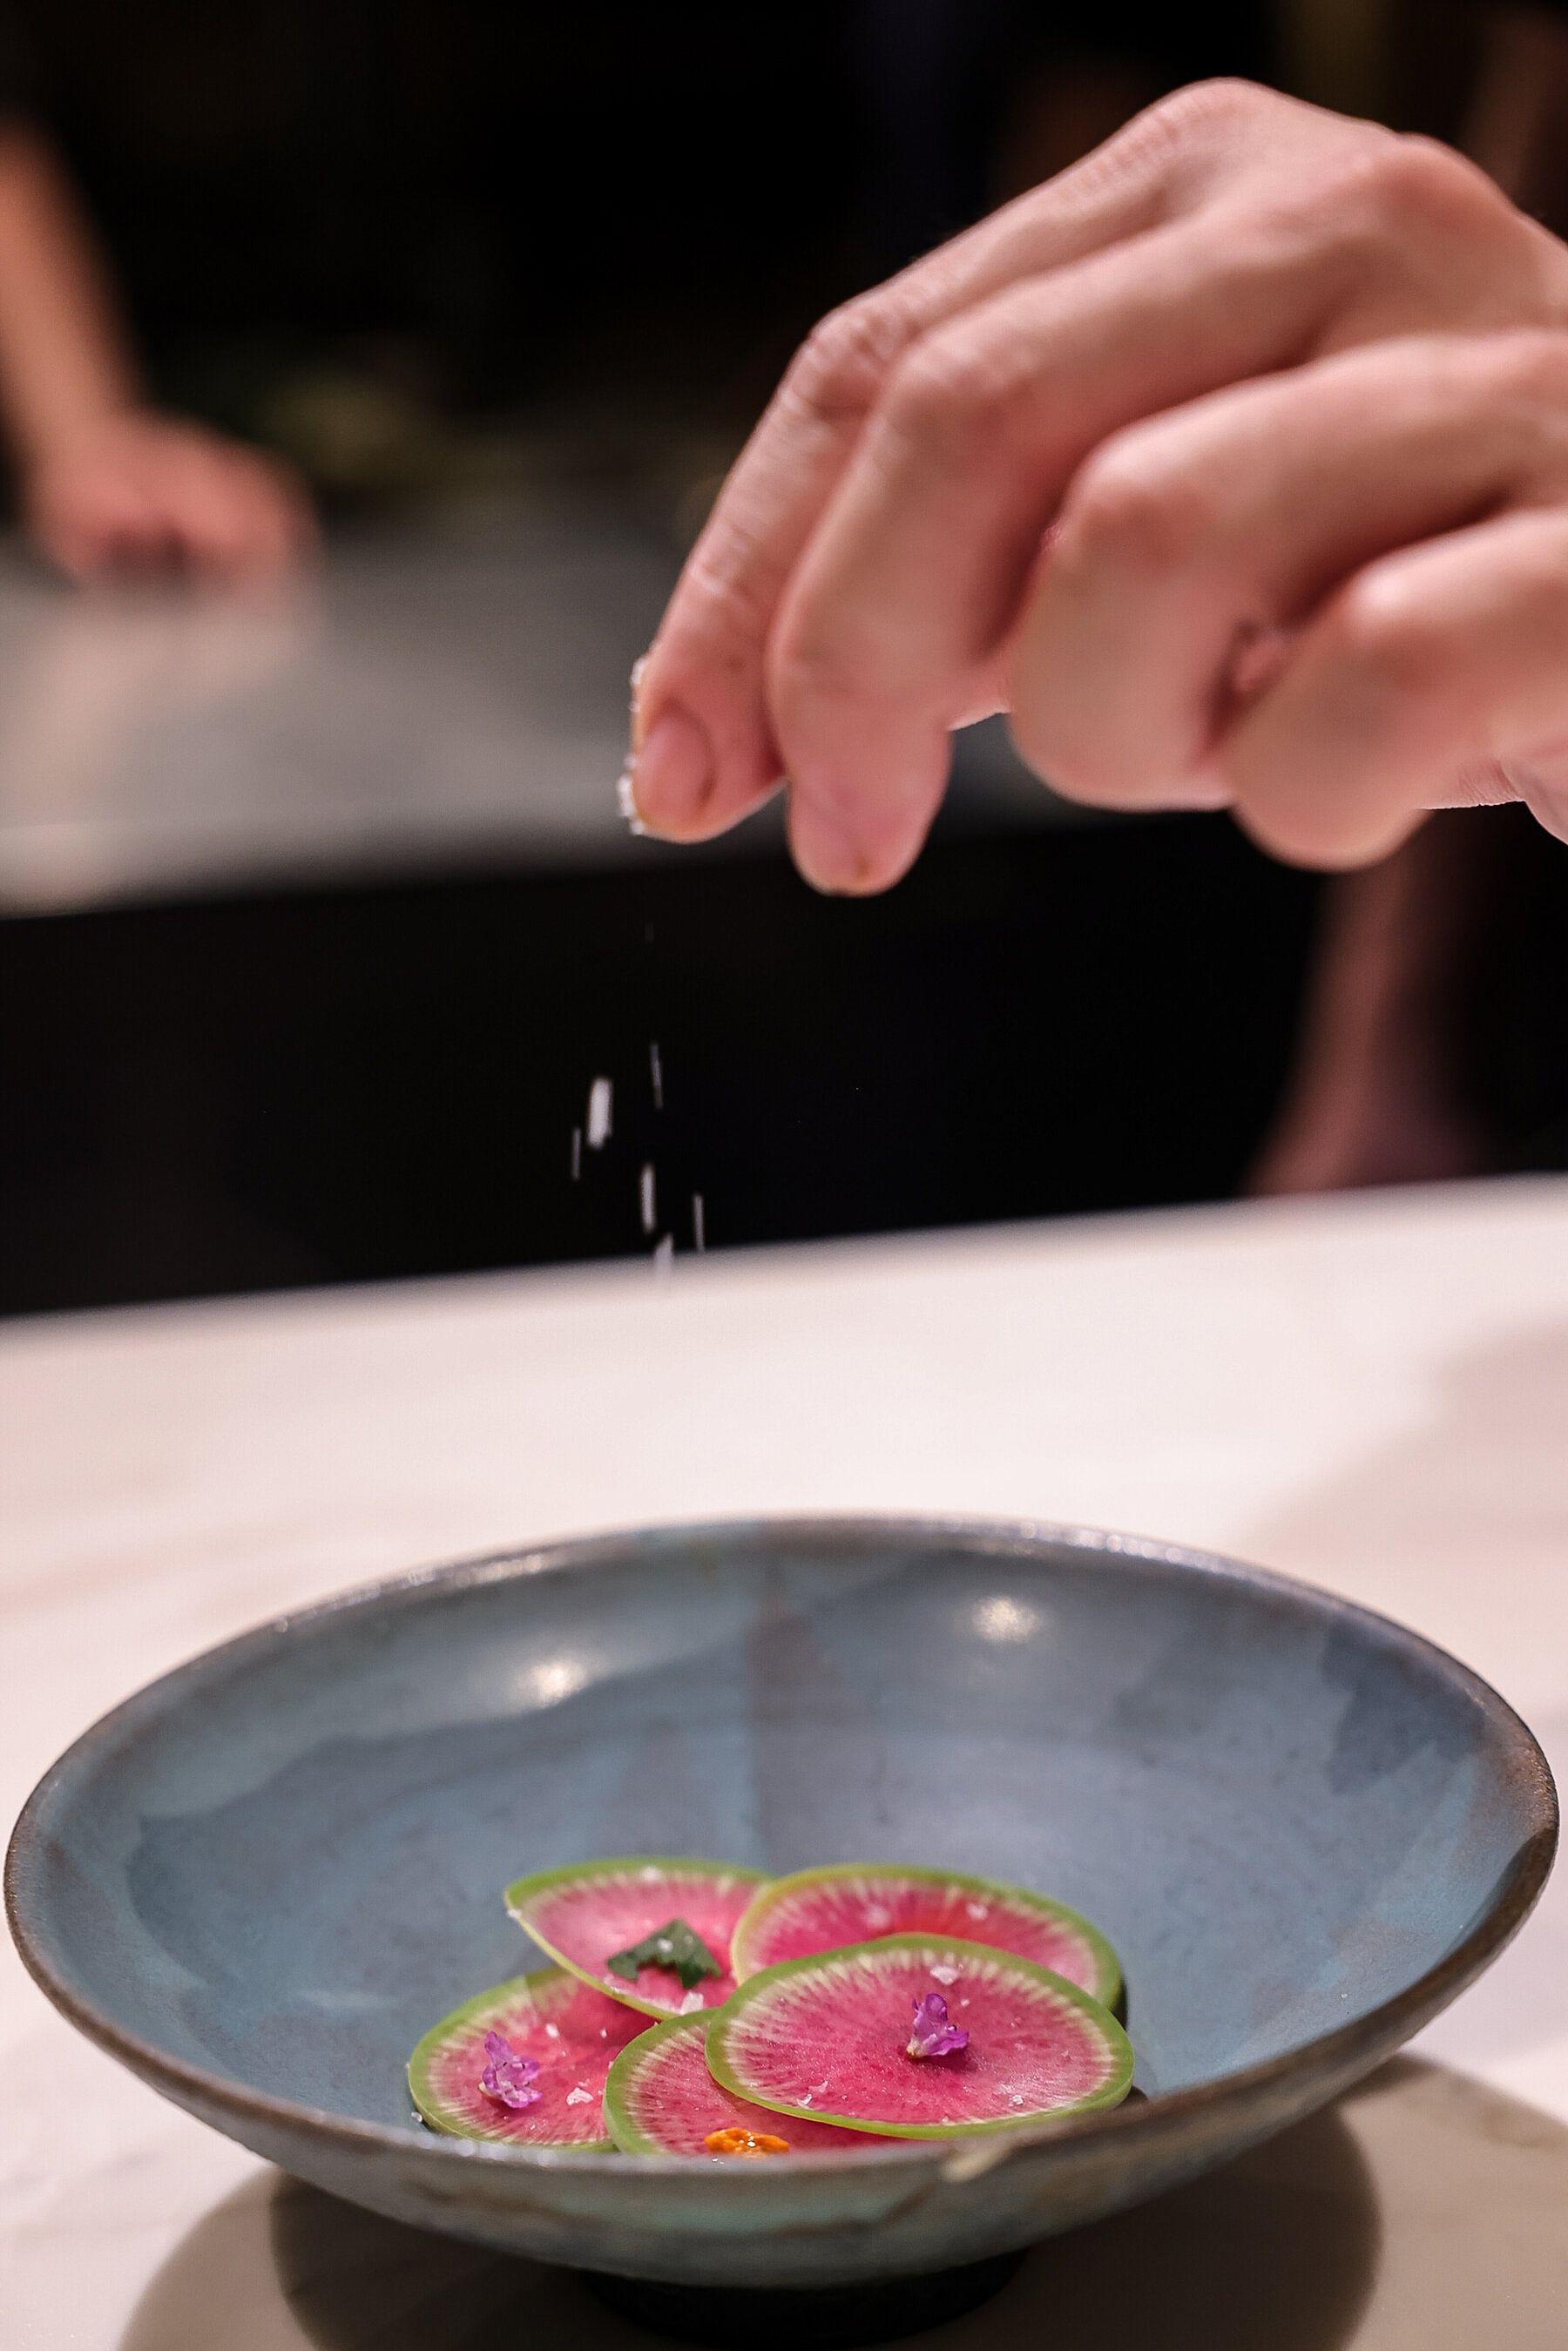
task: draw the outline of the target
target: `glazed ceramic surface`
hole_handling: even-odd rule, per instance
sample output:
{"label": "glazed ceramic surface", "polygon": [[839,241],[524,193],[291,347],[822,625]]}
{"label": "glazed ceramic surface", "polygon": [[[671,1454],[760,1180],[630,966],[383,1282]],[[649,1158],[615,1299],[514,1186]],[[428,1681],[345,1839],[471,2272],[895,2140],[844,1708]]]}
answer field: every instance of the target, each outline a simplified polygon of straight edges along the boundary
{"label": "glazed ceramic surface", "polygon": [[[432,1572],[267,1626],[160,1680],[98,1725],[46,1777],[18,1826],[7,1874],[14,1930],[42,1986],[85,2032],[184,2107],[307,2179],[387,2213],[485,2242],[629,2275],[709,2283],[827,2284],[972,2262],[1138,2199],[1214,2164],[1332,2097],[1416,2031],[1484,1968],[1531,1909],[1550,1865],[1557,1823],[1550,1775],[1530,1733],[1484,1684],[1415,1635],[1328,1596],[1204,1555],[1088,1531],[936,1521],[781,1521],[612,1535]],[[783,1871],[816,1862],[883,1857],[976,1870],[1040,1887],[1092,1915],[1121,1953],[1143,2100],[1034,2136],[753,2166],[517,2149],[438,2139],[415,2125],[402,2067],[420,2032],[464,1996],[530,1964],[500,1892],[518,1874],[588,1855],[698,1852]]]}

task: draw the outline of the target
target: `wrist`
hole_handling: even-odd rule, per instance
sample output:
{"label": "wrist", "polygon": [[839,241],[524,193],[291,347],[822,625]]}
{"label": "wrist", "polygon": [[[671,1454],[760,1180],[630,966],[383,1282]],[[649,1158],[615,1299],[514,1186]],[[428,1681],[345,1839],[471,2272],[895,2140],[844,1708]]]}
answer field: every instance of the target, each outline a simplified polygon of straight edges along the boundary
{"label": "wrist", "polygon": [[9,434],[15,468],[23,478],[33,476],[99,444],[145,419],[152,413],[141,399],[128,392],[124,397],[71,405],[68,409],[54,408],[47,417],[12,424]]}

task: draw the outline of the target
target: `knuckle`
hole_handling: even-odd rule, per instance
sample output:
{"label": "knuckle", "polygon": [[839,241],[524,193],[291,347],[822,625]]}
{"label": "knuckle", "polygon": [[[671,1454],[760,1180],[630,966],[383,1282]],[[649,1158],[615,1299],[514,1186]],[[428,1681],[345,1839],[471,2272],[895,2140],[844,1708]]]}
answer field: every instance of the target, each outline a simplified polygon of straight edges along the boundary
{"label": "knuckle", "polygon": [[1568,414],[1568,332],[1543,328],[1518,330],[1488,338],[1481,348],[1490,364],[1496,368],[1504,387],[1543,413],[1553,423]]}
{"label": "knuckle", "polygon": [[765,676],[768,704],[787,729],[807,710],[841,709],[873,696],[875,691],[875,655],[854,631],[840,626],[829,627],[809,610],[785,615],[773,632],[765,653]]}
{"label": "knuckle", "polygon": [[1339,598],[1330,619],[1333,655],[1365,700],[1393,705],[1423,704],[1445,695],[1452,675],[1453,650],[1401,584],[1374,572],[1350,583]]}
{"label": "knuckle", "polygon": [[1239,77],[1218,76],[1192,83],[1158,99],[1135,120],[1154,133],[1182,141],[1196,133],[1249,128],[1281,113],[1293,103],[1279,93]]}
{"label": "knuckle", "polygon": [[994,447],[1000,437],[1010,436],[1029,386],[1017,363],[998,348],[958,329],[931,335],[916,345],[897,365],[883,404],[883,420],[898,441],[959,462]]}
{"label": "knuckle", "polygon": [[1211,504],[1197,485],[1169,464],[1158,462],[1139,444],[1143,436],[1135,434],[1111,442],[1085,464],[1066,497],[1059,527],[1058,559],[1065,565],[1107,565],[1143,577],[1169,573],[1187,563],[1214,521]]}
{"label": "knuckle", "polygon": [[780,399],[788,405],[828,423],[857,423],[873,408],[889,370],[907,339],[908,329],[898,309],[883,291],[855,298],[821,319],[794,357],[781,387]]}
{"label": "knuckle", "polygon": [[1351,243],[1377,248],[1427,246],[1511,218],[1511,208],[1488,176],[1449,147],[1422,136],[1379,133],[1334,161],[1320,176],[1312,194],[1314,213],[1335,223]]}

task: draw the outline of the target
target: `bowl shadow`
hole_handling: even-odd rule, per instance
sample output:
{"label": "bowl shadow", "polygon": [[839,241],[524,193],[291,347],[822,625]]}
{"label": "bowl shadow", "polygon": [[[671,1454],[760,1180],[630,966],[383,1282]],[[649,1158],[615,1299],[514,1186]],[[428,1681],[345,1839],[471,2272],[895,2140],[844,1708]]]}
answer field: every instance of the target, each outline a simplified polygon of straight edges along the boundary
{"label": "bowl shadow", "polygon": [[[1367,2164],[1341,2114],[1331,2110],[1160,2200],[1038,2247],[995,2301],[925,2340],[992,2351],[1034,2351],[1042,2341],[1071,2343],[1076,2351],[1333,2351],[1351,2341],[1375,2277],[1380,2235],[1377,2193]],[[578,2274],[464,2245],[364,2211],[288,2178],[265,2175],[203,2220],[152,2282],[122,2336],[119,2351],[168,2351],[189,2343],[227,2351],[265,2351],[295,2339],[317,2351],[487,2351],[506,2343],[570,2343],[576,2351],[633,2351],[654,2339],[643,2326],[602,2306]],[[235,2316],[235,2226],[265,2238],[277,2288],[271,2326]],[[298,2335],[278,2330],[283,2303]]]}

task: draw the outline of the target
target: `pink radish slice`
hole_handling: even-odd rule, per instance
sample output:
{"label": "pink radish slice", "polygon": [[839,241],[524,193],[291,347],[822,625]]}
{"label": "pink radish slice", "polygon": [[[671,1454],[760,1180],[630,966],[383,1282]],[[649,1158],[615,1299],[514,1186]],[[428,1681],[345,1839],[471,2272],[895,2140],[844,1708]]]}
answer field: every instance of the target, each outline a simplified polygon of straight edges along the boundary
{"label": "pink radish slice", "polygon": [[[781,1963],[747,1980],[709,2028],[708,2063],[716,2079],[735,2095],[772,2111],[898,2137],[939,2137],[1002,2129],[1116,2105],[1130,2088],[1134,2053],[1112,2014],[1081,1988],[1025,1959],[955,1938],[904,1934]],[[944,1998],[952,2025],[968,2032],[968,2046],[946,2057],[909,2056],[912,2011],[933,1992]]]}
{"label": "pink radish slice", "polygon": [[615,2147],[628,2153],[690,2155],[720,2160],[706,2144],[709,2133],[734,2127],[786,2137],[789,2152],[863,2151],[875,2143],[865,2134],[793,2116],[787,2122],[721,2087],[709,2071],[706,2047],[710,2018],[695,2014],[654,2025],[628,2044],[612,2066],[604,2097],[605,2118]]}
{"label": "pink radish slice", "polygon": [[[562,1970],[550,1967],[488,1989],[462,2004],[421,2040],[408,2064],[409,2083],[417,2110],[435,2129],[451,2135],[541,2146],[609,2147],[601,2097],[611,2063],[643,2023],[638,2013],[601,1995]],[[538,2061],[537,2100],[510,2108],[480,2087],[486,2062],[486,2035],[497,2032],[519,2056]]]}
{"label": "pink radish slice", "polygon": [[[730,1941],[737,1922],[763,1881],[760,1872],[700,1860],[643,1856],[601,1861],[543,1872],[516,1881],[506,1892],[509,1912],[549,1958],[619,2001],[656,2018],[720,2005],[736,1987],[730,1966]],[[671,1970],[644,1966],[632,1980],[609,1970],[608,1961],[676,1917],[685,1922],[707,1946],[723,1972],[688,1986]]]}
{"label": "pink radish slice", "polygon": [[1121,1993],[1121,1972],[1114,1952],[1096,1927],[1068,1907],[1023,1888],[977,1876],[874,1863],[828,1865],[777,1879],[759,1889],[736,1929],[731,1958],[739,1980],[781,1961],[889,1935],[914,1932],[956,1938],[1027,1957],[1087,1991],[1104,2006],[1113,2006]]}

